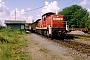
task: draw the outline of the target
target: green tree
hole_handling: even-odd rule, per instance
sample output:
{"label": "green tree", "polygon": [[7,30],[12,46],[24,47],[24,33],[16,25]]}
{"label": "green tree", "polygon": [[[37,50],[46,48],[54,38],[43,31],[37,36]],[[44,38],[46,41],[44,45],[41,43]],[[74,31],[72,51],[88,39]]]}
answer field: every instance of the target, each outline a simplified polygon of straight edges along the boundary
{"label": "green tree", "polygon": [[86,22],[86,24],[90,30],[90,15],[89,18]]}
{"label": "green tree", "polygon": [[64,16],[64,20],[68,22],[69,27],[76,28],[83,28],[88,27],[86,23],[88,19],[89,14],[86,9],[85,9],[80,6],[76,5],[72,5],[72,6],[64,8],[63,10],[59,12],[59,14],[63,14]]}

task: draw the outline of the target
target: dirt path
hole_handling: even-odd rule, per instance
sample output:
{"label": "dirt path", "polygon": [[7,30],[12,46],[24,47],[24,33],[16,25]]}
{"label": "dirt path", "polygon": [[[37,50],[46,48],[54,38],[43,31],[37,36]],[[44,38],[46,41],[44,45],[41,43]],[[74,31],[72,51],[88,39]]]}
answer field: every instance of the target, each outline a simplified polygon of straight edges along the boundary
{"label": "dirt path", "polygon": [[78,51],[76,54],[76,51],[69,49],[60,45],[55,43],[56,42],[49,41],[46,39],[37,35],[33,34],[27,34],[26,38],[27,40],[28,47],[27,48],[29,54],[28,58],[29,56],[29,60],[90,60],[86,55],[78,54]]}

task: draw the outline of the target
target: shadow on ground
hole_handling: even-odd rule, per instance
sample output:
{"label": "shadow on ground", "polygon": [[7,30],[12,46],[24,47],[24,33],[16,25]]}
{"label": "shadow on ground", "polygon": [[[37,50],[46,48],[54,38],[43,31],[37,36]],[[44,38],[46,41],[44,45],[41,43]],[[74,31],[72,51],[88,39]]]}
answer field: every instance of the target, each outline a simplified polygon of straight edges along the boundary
{"label": "shadow on ground", "polygon": [[66,35],[64,36],[57,36],[53,37],[53,39],[64,40],[70,40],[75,38],[79,38],[72,35]]}

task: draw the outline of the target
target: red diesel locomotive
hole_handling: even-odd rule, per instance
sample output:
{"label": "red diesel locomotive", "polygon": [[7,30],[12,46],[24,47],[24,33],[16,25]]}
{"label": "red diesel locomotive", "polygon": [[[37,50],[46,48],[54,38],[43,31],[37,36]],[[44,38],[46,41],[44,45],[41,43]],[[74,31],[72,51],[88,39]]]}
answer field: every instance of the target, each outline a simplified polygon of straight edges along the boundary
{"label": "red diesel locomotive", "polygon": [[38,21],[36,29],[36,32],[43,35],[50,37],[58,36],[62,36],[66,34],[67,32],[67,25],[65,21],[64,20],[64,16],[60,14],[56,14],[52,12],[48,12],[50,13],[47,13],[43,15],[42,16],[41,20]]}

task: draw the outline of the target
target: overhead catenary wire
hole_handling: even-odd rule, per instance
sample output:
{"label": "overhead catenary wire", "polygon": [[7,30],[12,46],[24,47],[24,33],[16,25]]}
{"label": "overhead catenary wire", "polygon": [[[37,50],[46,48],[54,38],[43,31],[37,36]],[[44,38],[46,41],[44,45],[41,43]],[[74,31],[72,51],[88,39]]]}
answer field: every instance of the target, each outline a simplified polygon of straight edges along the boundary
{"label": "overhead catenary wire", "polygon": [[[44,7],[49,5],[50,4],[43,6],[33,9],[25,11],[26,12],[34,11],[35,10],[40,9]],[[76,0],[72,0],[67,6],[73,2]],[[62,1],[60,0],[55,0],[58,1]],[[16,15],[16,11],[15,10],[15,15]],[[16,20],[16,16],[15,17]]]}
{"label": "overhead catenary wire", "polygon": [[69,4],[66,5],[66,8],[68,6],[76,0],[72,0]]}
{"label": "overhead catenary wire", "polygon": [[46,6],[42,6],[37,8],[30,10],[24,12],[27,12],[35,10],[40,9]]}
{"label": "overhead catenary wire", "polygon": [[[36,8],[30,10],[24,11],[27,12],[32,11],[43,8],[44,7],[49,5],[50,4],[43,6]],[[67,6],[73,2],[76,0],[72,0]],[[62,1],[60,0],[55,0],[58,1]]]}
{"label": "overhead catenary wire", "polygon": [[[76,0],[73,0],[64,7],[67,7]],[[66,15],[69,16],[73,16],[71,15]]]}
{"label": "overhead catenary wire", "polygon": [[[50,4],[43,6],[36,8],[30,10],[24,11],[27,12],[32,11],[43,8],[44,7],[49,5]],[[65,6],[67,6],[73,2],[76,0],[71,1],[68,5]],[[57,0],[55,1],[59,1],[61,0]]]}
{"label": "overhead catenary wire", "polygon": [[[35,10],[40,9],[44,7],[49,5],[50,4],[43,6],[30,10],[24,11],[27,12]],[[73,2],[76,0],[74,0],[70,2],[67,6]],[[57,0],[55,1],[59,1],[61,0]],[[16,11],[15,12],[16,14]]]}
{"label": "overhead catenary wire", "polygon": [[[50,4],[43,6],[30,10],[24,12],[27,12],[32,11],[43,8],[44,7],[49,5]],[[75,1],[76,0],[72,0],[69,4],[65,5],[67,6],[71,4],[71,3]],[[55,1],[59,1],[61,0],[57,0]]]}
{"label": "overhead catenary wire", "polygon": [[[44,7],[49,5],[50,4],[43,6],[33,9],[25,11],[26,12],[28,12],[40,9]],[[72,0],[69,4],[65,5],[67,6],[74,2],[76,0]],[[60,1],[62,0],[55,0],[59,2]],[[42,13],[42,12],[41,11],[41,13]]]}
{"label": "overhead catenary wire", "polygon": [[[46,5],[33,9],[25,11],[26,12],[32,11],[43,8],[44,7],[49,5],[50,4]],[[61,0],[57,0],[55,1],[59,1]]]}

